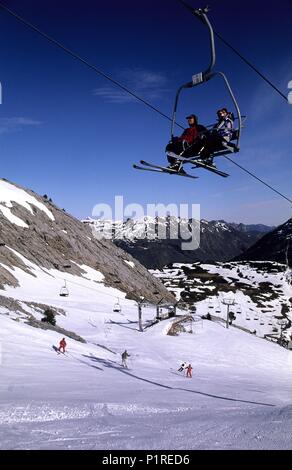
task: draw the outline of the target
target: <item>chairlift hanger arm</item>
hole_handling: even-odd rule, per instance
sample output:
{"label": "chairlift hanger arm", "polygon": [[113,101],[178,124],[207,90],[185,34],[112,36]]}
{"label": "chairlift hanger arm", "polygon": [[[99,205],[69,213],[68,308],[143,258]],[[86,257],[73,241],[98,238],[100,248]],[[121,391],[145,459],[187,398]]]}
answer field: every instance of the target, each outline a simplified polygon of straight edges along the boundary
{"label": "chairlift hanger arm", "polygon": [[191,11],[191,13],[195,16],[207,27],[209,31],[210,43],[210,50],[211,52],[210,63],[207,69],[203,73],[203,77],[211,72],[215,65],[216,61],[216,51],[215,46],[214,31],[212,26],[209,20],[207,15],[210,10],[209,6],[207,6],[203,8],[195,9],[184,1],[185,0],[179,0],[185,7]]}
{"label": "chairlift hanger arm", "polygon": [[173,112],[171,130],[171,140],[174,135],[174,129],[176,122],[176,115],[178,104],[179,99],[181,91],[186,88],[191,88],[207,81],[211,78],[211,73],[215,65],[216,61],[216,52],[215,47],[214,32],[211,24],[207,16],[209,10],[208,6],[203,9],[199,9],[195,10],[184,2],[181,2],[190,9],[195,16],[206,25],[209,31],[210,42],[211,56],[209,65],[207,69],[203,72],[193,75],[192,81],[184,84],[179,88],[176,95],[174,107]]}
{"label": "chairlift hanger arm", "polygon": [[215,65],[216,61],[216,53],[214,36],[214,32],[211,24],[207,16],[209,9],[209,8],[207,7],[204,9],[195,10],[194,13],[207,27],[209,31],[210,43],[210,50],[211,52],[210,63],[208,67],[204,73],[203,71],[203,75],[204,81],[208,80],[205,77],[212,71]]}

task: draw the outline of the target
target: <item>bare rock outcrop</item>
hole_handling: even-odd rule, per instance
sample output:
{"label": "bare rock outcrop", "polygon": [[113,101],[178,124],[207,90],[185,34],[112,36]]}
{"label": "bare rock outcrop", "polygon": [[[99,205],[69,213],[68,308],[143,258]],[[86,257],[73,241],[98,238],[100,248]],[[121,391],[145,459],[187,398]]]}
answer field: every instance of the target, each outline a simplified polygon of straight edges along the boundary
{"label": "bare rock outcrop", "polygon": [[[30,190],[25,189],[4,180],[0,180],[0,290],[7,284],[16,287],[19,283],[16,273],[14,275],[15,268],[19,268],[32,276],[36,275],[27,260],[41,268],[52,269],[78,276],[85,274],[81,265],[88,266],[102,273],[104,277],[104,284],[118,289],[126,293],[128,298],[137,299],[142,296],[154,304],[162,298],[170,302],[175,300],[161,283],[150,274],[138,261],[106,239],[99,240],[95,238],[90,228],[58,207],[46,197],[42,197]],[[19,196],[7,203],[7,193],[10,189]],[[22,199],[28,198],[28,202],[22,203]],[[1,181],[4,188],[1,195]]]}

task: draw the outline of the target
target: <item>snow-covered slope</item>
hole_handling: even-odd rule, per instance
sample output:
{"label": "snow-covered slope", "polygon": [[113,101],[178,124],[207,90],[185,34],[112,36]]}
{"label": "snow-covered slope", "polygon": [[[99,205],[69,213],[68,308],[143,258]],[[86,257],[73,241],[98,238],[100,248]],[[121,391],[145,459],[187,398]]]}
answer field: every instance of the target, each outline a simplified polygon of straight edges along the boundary
{"label": "snow-covered slope", "polygon": [[[166,287],[191,307],[195,308],[200,315],[216,317],[226,321],[227,307],[224,303],[227,297],[235,303],[229,307],[231,311],[236,317],[232,325],[253,333],[262,338],[266,337],[271,340],[288,342],[292,337],[292,285],[285,265],[271,262],[247,262],[243,263],[234,262],[230,263],[202,264],[182,264],[178,263],[165,269],[152,271],[155,276],[162,280]],[[281,335],[281,322],[283,322]]]}
{"label": "snow-covered slope", "polygon": [[27,223],[21,219],[17,217],[12,213],[11,208],[13,208],[13,203],[20,205],[29,211],[33,216],[34,214],[32,207],[33,206],[37,208],[45,213],[49,219],[54,220],[54,217],[51,211],[48,210],[46,206],[38,201],[34,196],[30,195],[25,191],[15,186],[4,180],[0,180],[0,197],[1,201],[0,206],[0,210],[4,216],[12,223],[22,227],[28,228]]}
{"label": "snow-covered slope", "polygon": [[[290,449],[292,425],[292,353],[263,340],[236,330],[226,330],[220,325],[205,321],[196,327],[194,334],[183,333],[178,336],[166,335],[171,320],[161,322],[142,333],[138,331],[136,307],[132,301],[124,301],[121,314],[113,314],[111,302],[106,294],[94,293],[88,298],[81,286],[76,286],[75,298],[57,300],[45,288],[40,298],[65,310],[66,314],[58,316],[57,323],[69,330],[77,331],[88,342],[83,344],[67,337],[68,353],[57,355],[51,345],[57,345],[62,336],[53,331],[43,331],[25,324],[16,314],[0,315],[1,354],[0,411],[0,449]],[[190,361],[194,368],[192,380],[176,372],[181,361]],[[130,354],[128,370],[121,367],[121,353],[126,348]],[[144,324],[156,314],[152,309],[143,309]],[[22,298],[30,297],[34,286],[27,286]]]}

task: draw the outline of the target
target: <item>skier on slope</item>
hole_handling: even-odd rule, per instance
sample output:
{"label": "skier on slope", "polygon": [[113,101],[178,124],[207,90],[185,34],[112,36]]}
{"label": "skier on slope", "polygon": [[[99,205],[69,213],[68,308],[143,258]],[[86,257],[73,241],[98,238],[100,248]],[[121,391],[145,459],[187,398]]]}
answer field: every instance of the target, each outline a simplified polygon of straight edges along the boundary
{"label": "skier on slope", "polygon": [[[64,338],[60,341],[58,351],[61,352],[65,353],[65,349],[67,345],[66,340],[65,342],[65,338]],[[64,351],[61,351],[62,350]]]}
{"label": "skier on slope", "polygon": [[187,367],[187,363],[185,362],[183,362],[178,370],[180,372],[181,372]]}
{"label": "skier on slope", "polygon": [[187,371],[186,376],[187,377],[192,378],[192,371],[193,369],[190,363],[186,368]]}
{"label": "skier on slope", "polygon": [[130,357],[130,356],[127,351],[126,349],[122,354],[121,356],[122,358],[122,366],[126,368],[128,368],[127,363],[127,361],[126,363],[128,357]]}

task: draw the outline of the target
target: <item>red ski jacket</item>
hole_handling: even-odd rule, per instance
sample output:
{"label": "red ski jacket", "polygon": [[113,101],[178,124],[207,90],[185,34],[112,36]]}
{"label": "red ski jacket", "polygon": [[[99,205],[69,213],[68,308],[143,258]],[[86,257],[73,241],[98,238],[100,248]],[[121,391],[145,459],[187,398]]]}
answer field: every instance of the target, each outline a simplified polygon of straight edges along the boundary
{"label": "red ski jacket", "polygon": [[66,347],[66,341],[65,340],[61,340],[59,344],[61,348],[62,347]]}
{"label": "red ski jacket", "polygon": [[184,140],[188,142],[189,145],[193,144],[199,134],[198,130],[196,126],[192,126],[194,127],[190,127],[184,130],[183,134],[180,136],[178,140],[180,141]]}

